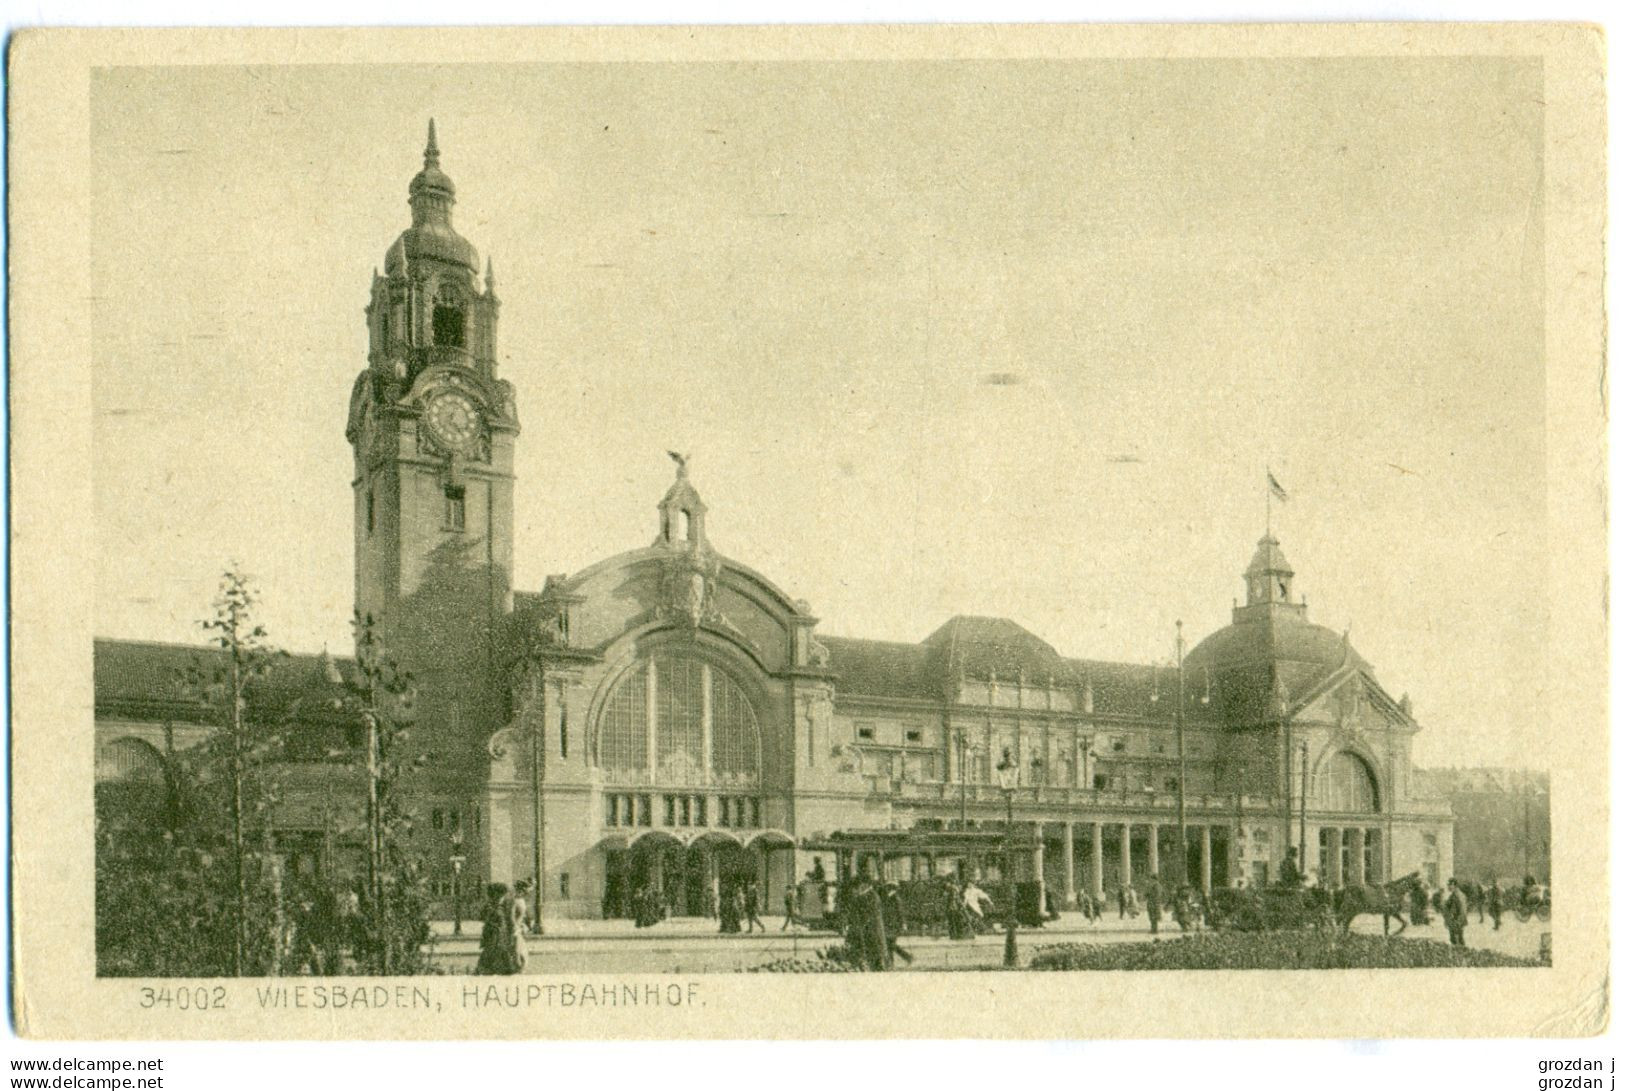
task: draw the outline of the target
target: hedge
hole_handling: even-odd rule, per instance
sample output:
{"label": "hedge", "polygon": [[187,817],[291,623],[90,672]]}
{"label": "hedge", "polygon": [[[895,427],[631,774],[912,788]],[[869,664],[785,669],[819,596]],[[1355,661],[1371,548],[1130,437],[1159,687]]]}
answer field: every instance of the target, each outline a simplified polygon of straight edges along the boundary
{"label": "hedge", "polygon": [[1038,947],[1029,967],[1038,970],[1210,970],[1389,968],[1445,967],[1529,967],[1543,964],[1481,949],[1455,947],[1435,941],[1350,934],[1294,932],[1254,934],[1208,933],[1149,943],[1096,944],[1078,943]]}

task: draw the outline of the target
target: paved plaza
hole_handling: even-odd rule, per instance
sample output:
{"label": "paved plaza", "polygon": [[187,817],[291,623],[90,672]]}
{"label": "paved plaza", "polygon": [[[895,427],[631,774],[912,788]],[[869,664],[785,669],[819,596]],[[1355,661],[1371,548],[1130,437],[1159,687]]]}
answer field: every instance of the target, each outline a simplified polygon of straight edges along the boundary
{"label": "paved plaza", "polygon": [[[782,930],[783,917],[766,917],[767,933],[718,934],[714,920],[679,917],[642,930],[623,920],[549,920],[547,936],[528,938],[528,973],[705,973],[742,971],[784,958],[815,959],[819,951],[841,943],[841,937],[830,931]],[[1107,943],[1146,942],[1152,939],[1145,916],[1120,920],[1113,915],[1095,925],[1073,912],[1041,928],[1018,929],[1019,952],[1024,965],[1038,947],[1059,943]],[[1002,964],[1003,933],[993,931],[962,942],[930,936],[904,936],[900,944],[916,957],[913,970],[996,968]],[[1550,932],[1551,923],[1506,916],[1499,932],[1478,924],[1474,915],[1465,935],[1470,946],[1522,958],[1537,958],[1542,932]],[[461,938],[452,935],[451,921],[435,922],[437,962],[450,973],[471,973],[478,956],[479,921],[465,921]],[[1436,916],[1430,925],[1407,927],[1405,937],[1448,941],[1442,922]],[[1381,935],[1381,921],[1373,916],[1357,919],[1354,932]],[[1178,937],[1178,926],[1168,919],[1158,939]]]}

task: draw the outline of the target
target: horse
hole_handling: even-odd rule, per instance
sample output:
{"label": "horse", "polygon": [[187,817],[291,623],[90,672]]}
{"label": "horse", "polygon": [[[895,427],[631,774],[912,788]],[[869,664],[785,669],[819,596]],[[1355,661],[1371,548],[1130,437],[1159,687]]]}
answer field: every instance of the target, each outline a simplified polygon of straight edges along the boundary
{"label": "horse", "polygon": [[1399,931],[1393,935],[1403,934],[1406,927],[1406,915],[1412,891],[1421,886],[1420,878],[1415,872],[1382,885],[1367,885],[1343,888],[1335,892],[1334,899],[1336,922],[1344,933],[1350,932],[1354,917],[1369,913],[1382,914],[1385,937],[1390,935],[1390,918],[1399,922]]}

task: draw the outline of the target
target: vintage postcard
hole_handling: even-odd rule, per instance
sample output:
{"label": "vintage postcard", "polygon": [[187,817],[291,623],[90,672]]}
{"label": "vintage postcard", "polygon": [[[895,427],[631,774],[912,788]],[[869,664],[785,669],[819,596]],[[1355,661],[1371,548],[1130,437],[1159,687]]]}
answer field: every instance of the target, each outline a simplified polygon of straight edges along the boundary
{"label": "vintage postcard", "polygon": [[1584,26],[1345,26],[34,32],[14,42],[10,99],[14,1012],[22,1034],[106,1038],[377,1038],[1577,1036],[1607,1025],[1602,41]]}

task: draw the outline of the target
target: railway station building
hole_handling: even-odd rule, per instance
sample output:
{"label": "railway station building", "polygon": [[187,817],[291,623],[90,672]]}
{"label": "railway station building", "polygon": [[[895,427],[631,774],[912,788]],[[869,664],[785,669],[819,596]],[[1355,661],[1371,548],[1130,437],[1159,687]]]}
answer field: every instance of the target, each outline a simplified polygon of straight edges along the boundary
{"label": "railway station building", "polygon": [[[512,588],[515,503],[514,463],[521,392],[497,373],[498,288],[490,267],[451,225],[455,194],[431,130],[422,170],[410,183],[411,225],[389,246],[368,290],[368,357],[356,379],[343,427],[352,447],[356,610],[377,618],[388,646],[419,679],[416,743],[434,757],[413,785],[416,849],[448,914],[454,864],[464,889],[541,874],[542,905],[552,917],[626,916],[633,888],[655,887],[678,913],[706,913],[720,887],[750,878],[771,894],[827,861],[815,847],[839,837],[876,846],[864,866],[898,879],[949,873],[1001,878],[1007,856],[960,832],[1003,830],[1008,811],[1019,832],[1018,879],[1041,881],[1060,906],[1149,879],[1210,887],[1273,882],[1291,851],[1315,881],[1344,886],[1418,872],[1435,885],[1452,875],[1452,811],[1412,770],[1411,743],[1421,726],[1406,697],[1393,698],[1346,636],[1311,622],[1280,540],[1235,543],[1243,595],[1228,625],[1196,641],[1177,668],[1066,655],[1012,618],[958,616],[909,644],[829,635],[789,573],[769,576],[711,546],[709,508],[685,459],[650,508],[649,540],[607,544],[603,560],[530,591]],[[95,666],[98,782],[111,788],[159,779],[168,756],[205,736],[208,711],[169,682],[199,648],[99,640]],[[347,829],[365,793],[313,744],[291,767],[275,840],[292,869],[319,874],[341,872],[359,851]],[[323,722],[319,695],[354,667],[324,654],[289,658],[265,686],[266,700],[296,718],[308,714],[310,736],[355,744],[345,725]]]}

